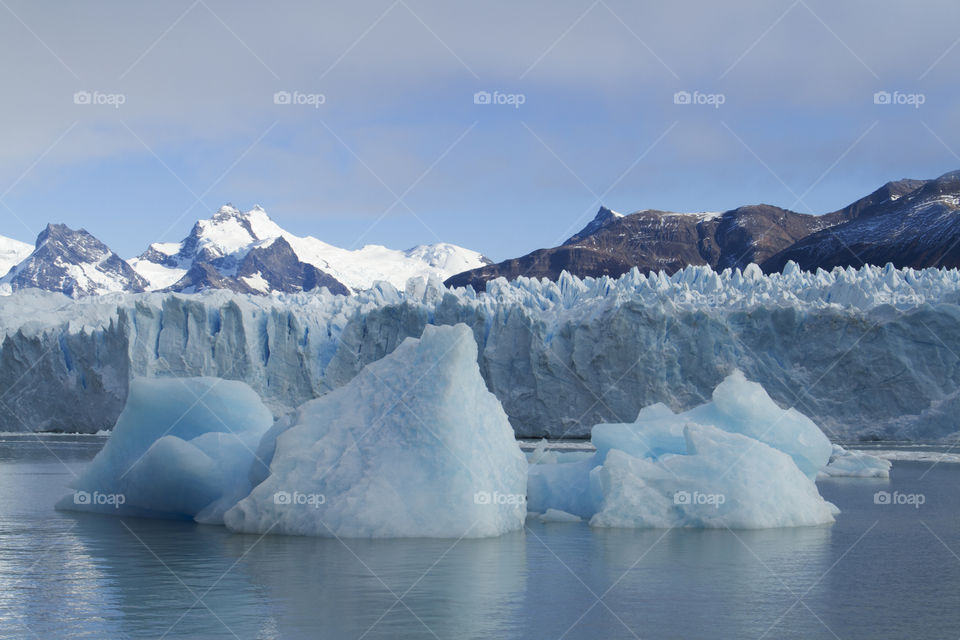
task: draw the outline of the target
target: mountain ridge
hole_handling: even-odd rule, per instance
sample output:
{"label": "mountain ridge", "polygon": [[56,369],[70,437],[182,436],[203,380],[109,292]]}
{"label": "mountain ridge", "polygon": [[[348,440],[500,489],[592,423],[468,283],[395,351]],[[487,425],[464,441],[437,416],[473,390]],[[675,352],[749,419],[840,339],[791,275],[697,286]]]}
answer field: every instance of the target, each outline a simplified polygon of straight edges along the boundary
{"label": "mountain ridge", "polygon": [[[580,277],[619,276],[636,266],[641,272],[662,271],[671,274],[688,265],[707,265],[719,272],[727,268],[744,270],[751,262],[760,265],[764,272],[779,272],[790,259],[796,261],[802,270],[868,264],[923,267],[941,263],[935,258],[937,246],[944,249],[945,266],[960,266],[960,227],[950,213],[955,210],[960,190],[960,172],[951,172],[933,180],[904,179],[888,182],[867,195],[838,210],[819,215],[801,213],[768,204],[746,205],[722,212],[685,213],[644,209],[624,216],[602,205],[594,219],[562,244],[457,274],[444,282],[449,286],[471,286],[477,291],[485,289],[487,281],[501,276],[510,280],[522,276],[555,280],[564,271]],[[856,236],[876,227],[879,219],[885,222],[886,235],[871,231],[869,245],[847,256],[849,244],[861,244]],[[929,204],[939,197],[941,208],[923,215],[908,213],[907,205],[918,208],[917,199]],[[910,248],[924,236],[931,248],[919,252]],[[929,239],[931,224],[940,229],[943,243]],[[897,228],[894,219],[907,220]],[[846,235],[836,237],[838,229]]]}

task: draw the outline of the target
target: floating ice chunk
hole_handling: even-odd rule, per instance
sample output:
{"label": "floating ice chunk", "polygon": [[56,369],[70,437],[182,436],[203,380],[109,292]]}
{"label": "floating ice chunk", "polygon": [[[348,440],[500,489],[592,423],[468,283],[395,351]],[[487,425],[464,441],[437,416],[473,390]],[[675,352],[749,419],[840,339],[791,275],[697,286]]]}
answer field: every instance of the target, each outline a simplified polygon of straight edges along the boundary
{"label": "floating ice chunk", "polygon": [[596,453],[592,458],[566,463],[532,465],[528,482],[529,510],[541,513],[555,508],[590,520],[590,525],[612,527],[724,527],[759,528],[832,523],[836,508],[822,499],[812,479],[829,458],[831,445],[815,424],[800,413],[777,406],[759,384],[749,382],[737,371],[714,389],[713,401],[677,415],[662,403],[643,408],[633,424],[597,424],[591,434]]}
{"label": "floating ice chunk", "polygon": [[535,516],[538,520],[545,523],[552,522],[568,523],[573,522],[581,522],[582,518],[573,514],[554,509],[549,509],[545,512]]}
{"label": "floating ice chunk", "polygon": [[810,419],[793,409],[782,410],[769,396],[760,384],[748,381],[742,372],[735,370],[713,390],[711,402],[676,415],[662,403],[644,407],[633,424],[603,424],[593,427],[592,440],[602,458],[613,447],[637,457],[657,458],[668,453],[687,453],[683,428],[688,422],[712,425],[731,433],[740,433],[791,455],[799,468],[812,479],[830,458],[832,447],[827,437]]}
{"label": "floating ice chunk", "polygon": [[547,449],[548,442],[545,438],[540,440],[535,448],[528,454],[527,459],[529,464],[553,464],[557,463],[559,459],[557,453]]}
{"label": "floating ice chunk", "polygon": [[833,445],[833,452],[827,465],[821,471],[822,475],[828,477],[854,477],[877,478],[888,478],[891,465],[890,461],[866,453],[846,450],[841,445]]}
{"label": "floating ice chunk", "polygon": [[491,536],[522,528],[526,514],[527,463],[499,401],[487,389],[477,365],[477,348],[471,329],[461,324],[447,327],[427,326],[420,339],[407,338],[393,353],[365,367],[350,383],[301,406],[287,429],[277,435],[268,477],[224,516],[226,527],[235,531],[350,537],[470,537]]}
{"label": "floating ice chunk", "polygon": [[204,522],[221,523],[223,512],[250,491],[249,473],[258,441],[273,422],[272,415],[252,389],[243,382],[207,378],[140,378],[132,380],[126,404],[107,443],[73,485],[75,492],[58,501],[57,509],[92,511],[113,515],[194,519]]}
{"label": "floating ice chunk", "polygon": [[669,528],[674,527],[763,528],[814,525],[832,522],[837,509],[820,496],[815,484],[801,471],[789,455],[741,434],[727,432],[711,425],[690,424],[684,427],[687,455],[668,455],[655,459],[638,458],[616,449],[609,451],[603,464],[590,472],[591,490],[599,508],[590,520],[591,526]]}

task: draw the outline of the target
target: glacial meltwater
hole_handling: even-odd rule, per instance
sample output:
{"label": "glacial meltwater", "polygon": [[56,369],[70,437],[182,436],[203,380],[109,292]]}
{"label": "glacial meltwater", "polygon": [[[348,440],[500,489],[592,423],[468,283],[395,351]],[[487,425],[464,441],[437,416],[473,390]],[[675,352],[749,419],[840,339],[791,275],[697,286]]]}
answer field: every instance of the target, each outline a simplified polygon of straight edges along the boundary
{"label": "glacial meltwater", "polygon": [[0,638],[701,638],[957,638],[960,627],[960,464],[938,460],[946,447],[927,447],[928,459],[894,462],[889,481],[841,478],[817,482],[822,495],[842,510],[834,525],[774,530],[661,530],[593,529],[585,523],[543,523],[530,518],[523,531],[496,538],[451,540],[357,540],[231,534],[224,528],[191,523],[56,512],[53,503],[69,492],[67,485],[106,441],[101,437],[27,435],[0,436]]}

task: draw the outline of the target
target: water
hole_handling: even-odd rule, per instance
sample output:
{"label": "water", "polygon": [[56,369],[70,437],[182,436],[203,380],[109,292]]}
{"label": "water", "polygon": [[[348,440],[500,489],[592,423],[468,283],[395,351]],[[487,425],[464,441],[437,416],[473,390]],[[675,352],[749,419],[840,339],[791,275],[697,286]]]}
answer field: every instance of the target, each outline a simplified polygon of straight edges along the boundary
{"label": "water", "polygon": [[[760,531],[674,530],[596,530],[584,524],[529,524],[525,531],[490,540],[426,540],[360,541],[229,534],[221,528],[182,523],[58,513],[51,507],[71,478],[102,446],[102,437],[0,437],[0,638],[660,638],[957,638],[960,625],[960,465],[895,461],[891,480],[834,479],[820,483],[821,492],[844,511],[834,526]],[[879,490],[924,496],[922,506],[875,504],[874,495]]]}

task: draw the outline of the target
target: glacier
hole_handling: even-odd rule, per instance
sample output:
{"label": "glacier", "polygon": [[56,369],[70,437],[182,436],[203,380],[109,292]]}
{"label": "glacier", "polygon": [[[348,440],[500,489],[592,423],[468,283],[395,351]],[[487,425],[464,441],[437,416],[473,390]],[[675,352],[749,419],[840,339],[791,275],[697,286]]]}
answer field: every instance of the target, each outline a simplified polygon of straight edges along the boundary
{"label": "glacier", "polygon": [[266,439],[274,443],[259,450],[273,449],[268,473],[250,495],[241,500],[223,516],[228,529],[239,532],[348,537],[487,537],[521,529],[526,515],[527,463],[498,400],[487,390],[477,365],[477,349],[471,330],[463,324],[443,327],[427,326],[421,338],[407,338],[391,354],[365,367],[350,383],[301,406],[294,417]]}
{"label": "glacier", "polygon": [[465,323],[473,332],[481,376],[502,405],[519,437],[586,437],[595,423],[631,423],[641,408],[661,401],[675,412],[705,403],[716,386],[735,368],[763,386],[778,405],[793,408],[812,419],[831,440],[944,438],[959,433],[955,418],[960,407],[960,272],[952,270],[863,267],[807,273],[789,262],[781,274],[763,275],[757,267],[716,273],[707,267],[688,267],[673,274],[628,272],[619,278],[578,278],[563,274],[557,282],[524,278],[490,281],[485,292],[446,288],[436,279],[410,279],[402,290],[384,282],[350,297],[319,292],[257,296],[215,291],[198,294],[113,294],[72,301],[58,294],[24,290],[0,299],[0,390],[0,431],[96,431],[112,426],[122,410],[134,378],[214,376],[247,382],[276,416],[349,382],[366,365],[391,353],[408,337],[419,337],[426,326]]}

